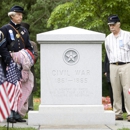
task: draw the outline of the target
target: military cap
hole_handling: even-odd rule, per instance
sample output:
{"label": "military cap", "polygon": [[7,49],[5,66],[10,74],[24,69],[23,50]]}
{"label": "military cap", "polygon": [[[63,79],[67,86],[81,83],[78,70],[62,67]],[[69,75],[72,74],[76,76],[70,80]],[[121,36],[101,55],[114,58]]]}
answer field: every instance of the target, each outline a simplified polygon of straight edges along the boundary
{"label": "military cap", "polygon": [[24,11],[25,10],[21,7],[16,5],[17,6],[13,6],[10,10],[10,12],[18,12],[23,13]]}
{"label": "military cap", "polygon": [[119,15],[112,15],[108,17],[108,26],[110,24],[114,24],[118,22],[120,22],[120,20],[118,16]]}
{"label": "military cap", "polygon": [[22,22],[21,25],[21,26],[25,27],[29,32],[29,27],[31,26],[27,23]]}
{"label": "military cap", "polygon": [[21,25],[22,26],[26,28],[27,29],[29,34],[30,34],[29,27],[30,29],[30,25],[28,23],[22,22]]}

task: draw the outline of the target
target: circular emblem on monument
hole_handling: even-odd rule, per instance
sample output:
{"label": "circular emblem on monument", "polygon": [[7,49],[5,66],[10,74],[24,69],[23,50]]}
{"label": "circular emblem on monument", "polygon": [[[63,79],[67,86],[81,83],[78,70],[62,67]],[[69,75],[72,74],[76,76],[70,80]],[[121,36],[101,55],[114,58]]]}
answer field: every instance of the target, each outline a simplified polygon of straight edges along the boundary
{"label": "circular emblem on monument", "polygon": [[70,48],[71,49],[67,49],[64,53],[63,56],[63,60],[64,60],[66,64],[71,65],[75,65],[79,60],[79,54],[77,50]]}

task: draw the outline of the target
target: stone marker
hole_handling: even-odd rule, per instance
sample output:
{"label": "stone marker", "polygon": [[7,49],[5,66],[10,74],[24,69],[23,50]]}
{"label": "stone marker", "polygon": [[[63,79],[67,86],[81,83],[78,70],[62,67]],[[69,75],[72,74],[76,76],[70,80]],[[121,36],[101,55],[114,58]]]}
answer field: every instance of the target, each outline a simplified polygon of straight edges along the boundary
{"label": "stone marker", "polygon": [[105,39],[105,34],[88,30],[78,28],[69,26],[71,27],[67,27],[51,31],[39,34],[37,34],[37,40],[40,45],[40,66],[41,72],[40,70],[41,78],[41,103],[39,107],[39,111],[29,111],[28,116],[28,124],[39,125],[53,126],[80,125],[89,125],[93,124],[97,125],[102,124],[115,124],[115,113],[110,110],[105,112],[102,103],[102,44]]}

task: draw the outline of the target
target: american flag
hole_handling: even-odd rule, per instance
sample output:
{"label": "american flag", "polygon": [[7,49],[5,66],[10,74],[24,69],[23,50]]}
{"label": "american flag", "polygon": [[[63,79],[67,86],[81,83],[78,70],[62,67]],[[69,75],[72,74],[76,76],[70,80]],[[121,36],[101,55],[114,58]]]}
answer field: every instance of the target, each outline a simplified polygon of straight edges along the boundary
{"label": "american flag", "polygon": [[0,122],[4,121],[10,114],[11,113],[10,108],[8,96],[6,85],[7,87],[7,84],[6,79],[3,71],[1,63],[1,58],[0,60]]}
{"label": "american flag", "polygon": [[11,62],[6,74],[7,88],[9,101],[10,103],[10,109],[16,111],[17,113],[18,109],[18,103],[20,96],[21,98],[22,93],[21,89],[20,74],[20,70],[18,68],[17,64],[11,60]]}

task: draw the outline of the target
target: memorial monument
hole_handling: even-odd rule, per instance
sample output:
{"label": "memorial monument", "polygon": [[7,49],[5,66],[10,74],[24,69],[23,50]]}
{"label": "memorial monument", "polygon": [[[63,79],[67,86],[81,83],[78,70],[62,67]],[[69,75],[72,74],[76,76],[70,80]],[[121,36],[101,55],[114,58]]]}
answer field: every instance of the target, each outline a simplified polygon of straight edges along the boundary
{"label": "memorial monument", "polygon": [[54,125],[58,126],[65,125],[69,125],[74,126],[72,125],[103,124],[115,124],[115,113],[112,111],[104,111],[104,108],[102,104],[102,45],[105,39],[105,34],[88,30],[83,29],[69,26],[71,27],[67,27],[51,31],[43,33],[37,34],[37,40],[40,45],[40,56],[41,92],[41,103],[38,111],[29,111],[28,116],[28,124],[38,125]]}

